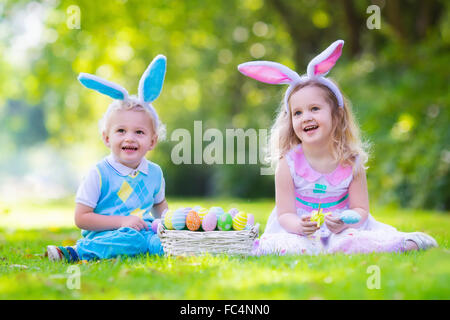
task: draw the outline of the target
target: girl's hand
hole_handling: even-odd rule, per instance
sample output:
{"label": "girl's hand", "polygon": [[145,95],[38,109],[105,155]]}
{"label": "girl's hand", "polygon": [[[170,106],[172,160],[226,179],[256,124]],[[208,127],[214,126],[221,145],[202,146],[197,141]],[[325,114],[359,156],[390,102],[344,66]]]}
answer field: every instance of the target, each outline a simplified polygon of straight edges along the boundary
{"label": "girl's hand", "polygon": [[149,228],[146,222],[142,219],[136,216],[132,215],[128,216],[123,216],[122,218],[121,227],[127,227],[132,228],[138,231],[144,229],[148,230]]}
{"label": "girl's hand", "polygon": [[347,225],[341,220],[337,217],[330,215],[326,216],[325,217],[325,222],[327,227],[331,232],[336,234],[341,232],[342,231],[347,228]]}
{"label": "girl's hand", "polygon": [[317,223],[313,221],[313,222],[309,219],[311,219],[311,215],[305,215],[301,217],[301,221],[300,226],[301,224],[301,233],[308,236],[314,234],[319,228],[318,226],[317,228]]}

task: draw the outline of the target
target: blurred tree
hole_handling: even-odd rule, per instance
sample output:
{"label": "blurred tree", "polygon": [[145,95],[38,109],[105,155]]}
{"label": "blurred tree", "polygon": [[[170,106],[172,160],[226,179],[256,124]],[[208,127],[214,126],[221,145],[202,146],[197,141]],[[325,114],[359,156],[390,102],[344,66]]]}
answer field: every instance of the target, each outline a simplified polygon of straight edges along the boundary
{"label": "blurred tree", "polygon": [[[1,138],[5,145],[18,147],[44,140],[61,149],[76,144],[94,146],[104,151],[97,129],[97,122],[111,100],[85,89],[75,79],[79,72],[93,73],[121,84],[132,94],[136,94],[139,77],[156,54],[163,53],[168,57],[168,69],[162,95],[154,104],[167,128],[167,141],[160,144],[151,157],[165,169],[168,195],[228,195],[248,197],[273,197],[273,176],[261,176],[258,171],[262,165],[209,165],[205,164],[175,165],[170,158],[174,143],[170,136],[176,128],[185,128],[194,135],[194,120],[203,120],[203,129],[216,128],[223,132],[227,129],[240,128],[269,129],[285,88],[264,85],[243,77],[235,68],[239,63],[258,59],[278,61],[300,71],[305,70],[308,61],[333,41],[340,38],[347,42],[342,57],[332,74],[352,102],[365,136],[374,145],[368,173],[371,197],[381,201],[416,207],[450,208],[449,168],[450,162],[449,130],[449,73],[450,16],[449,3],[445,1],[393,1],[233,0],[208,2],[198,1],[159,1],[115,0],[100,4],[87,0],[50,0],[41,2],[14,0],[5,0],[0,5],[0,109]],[[367,7],[372,4],[379,5],[381,12],[381,29],[369,30],[366,25]],[[79,6],[80,26],[74,29],[68,22],[74,13],[67,9],[72,5]]]}

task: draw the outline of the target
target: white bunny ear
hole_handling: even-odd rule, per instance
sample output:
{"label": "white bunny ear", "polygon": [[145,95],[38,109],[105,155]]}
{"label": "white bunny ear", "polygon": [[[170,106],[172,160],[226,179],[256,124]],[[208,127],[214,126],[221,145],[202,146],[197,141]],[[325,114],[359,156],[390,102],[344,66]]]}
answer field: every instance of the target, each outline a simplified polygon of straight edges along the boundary
{"label": "white bunny ear", "polygon": [[166,70],[166,57],[162,55],[157,55],[153,60],[148,67],[142,76],[139,83],[138,94],[140,99],[145,102],[150,103],[156,99],[160,94],[164,81]]}
{"label": "white bunny ear", "polygon": [[318,76],[323,76],[327,74],[333,67],[341,55],[344,42],[343,40],[338,40],[333,43],[325,50],[313,59],[308,65],[307,69],[307,73],[308,77],[312,78]]}
{"label": "white bunny ear", "polygon": [[243,74],[247,76],[257,80],[261,82],[272,84],[291,84],[295,82],[300,78],[298,74],[294,71],[287,67],[281,64],[269,61],[252,61],[254,62],[249,62],[238,65],[238,70]]}
{"label": "white bunny ear", "polygon": [[128,93],[126,89],[115,83],[106,80],[97,76],[91,74],[83,73],[79,73],[78,79],[82,85],[90,89],[97,91],[114,99],[123,100],[128,99]]}

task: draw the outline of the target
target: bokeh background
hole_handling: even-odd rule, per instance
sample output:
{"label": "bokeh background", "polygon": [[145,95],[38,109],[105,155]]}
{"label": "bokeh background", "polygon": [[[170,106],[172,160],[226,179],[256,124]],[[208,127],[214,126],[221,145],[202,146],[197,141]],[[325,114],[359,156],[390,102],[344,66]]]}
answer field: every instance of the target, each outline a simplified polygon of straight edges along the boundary
{"label": "bokeh background", "polygon": [[[81,87],[76,78],[79,72],[92,73],[121,84],[132,94],[136,94],[139,79],[149,62],[158,54],[167,55],[168,68],[162,94],[154,105],[167,127],[167,137],[149,157],[164,169],[168,197],[240,197],[245,199],[274,197],[273,175],[260,175],[261,165],[175,165],[169,156],[176,143],[169,138],[175,129],[184,128],[192,132],[194,120],[203,120],[203,129],[216,128],[225,133],[225,129],[240,128],[269,129],[286,87],[262,84],[241,75],[236,68],[239,63],[254,60],[274,60],[303,73],[309,61],[336,39],[345,39],[343,55],[330,75],[340,86],[352,103],[365,140],[371,144],[368,178],[371,202],[415,208],[435,209],[448,212],[450,205],[450,141],[449,119],[450,3],[446,1],[350,1],[278,0],[154,1],[114,0],[103,2],[84,0],[61,0],[35,1],[3,0],[0,4],[0,197],[14,202],[32,198],[55,199],[73,196],[83,176],[90,167],[109,152],[100,139],[97,123],[111,99]],[[370,29],[366,22],[372,15],[366,8],[374,4],[380,8],[379,29]]]}

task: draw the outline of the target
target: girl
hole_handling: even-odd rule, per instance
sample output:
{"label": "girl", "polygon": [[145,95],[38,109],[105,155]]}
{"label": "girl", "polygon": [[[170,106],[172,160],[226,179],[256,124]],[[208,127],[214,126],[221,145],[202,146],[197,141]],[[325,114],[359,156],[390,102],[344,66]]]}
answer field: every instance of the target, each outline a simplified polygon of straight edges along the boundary
{"label": "girl", "polygon": [[106,259],[121,255],[134,255],[143,253],[162,254],[163,250],[158,237],[149,227],[155,216],[157,218],[168,208],[164,192],[164,179],[160,166],[144,158],[147,152],[154,149],[160,136],[164,134],[164,126],[160,123],[157,113],[151,104],[159,95],[163,84],[166,67],[166,58],[160,55],[155,58],[141,78],[139,85],[139,97],[129,96],[126,90],[119,85],[89,74],[82,73],[78,78],[83,85],[116,99],[111,104],[100,122],[103,141],[112,153],[92,167],[80,186],[76,195],[75,222],[82,231],[82,237],[74,247],[47,246],[47,254],[50,260],[65,260],[71,262],[79,260]]}
{"label": "girl", "polygon": [[[378,222],[370,214],[365,168],[368,156],[361,141],[358,128],[354,119],[350,105],[345,101],[339,89],[335,83],[324,77],[332,68],[341,54],[344,41],[338,40],[310,62],[307,68],[307,74],[302,76],[281,64],[265,61],[258,61],[241,64],[238,68],[240,72],[259,81],[272,84],[289,84],[276,120],[272,128],[270,158],[276,169],[275,177],[276,205],[268,220],[265,231],[255,248],[255,254],[310,254],[343,252],[347,253],[390,252],[424,249],[437,246],[436,240],[422,232],[406,233],[397,231],[394,227]],[[322,213],[325,217],[322,225],[317,219],[317,213]]]}

